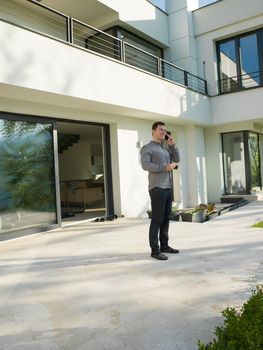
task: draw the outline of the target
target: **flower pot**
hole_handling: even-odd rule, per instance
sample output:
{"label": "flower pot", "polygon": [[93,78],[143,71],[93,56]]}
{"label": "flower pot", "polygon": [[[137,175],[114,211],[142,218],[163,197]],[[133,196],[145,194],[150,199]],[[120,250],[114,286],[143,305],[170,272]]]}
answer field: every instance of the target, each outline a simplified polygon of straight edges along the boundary
{"label": "flower pot", "polygon": [[170,220],[175,221],[179,221],[180,215],[180,213],[178,212],[171,212],[170,216]]}
{"label": "flower pot", "polygon": [[191,213],[181,212],[181,215],[182,221],[187,222],[192,222],[192,218],[193,214]]}
{"label": "flower pot", "polygon": [[193,213],[192,220],[192,222],[203,223],[206,219],[206,215],[205,211],[198,211],[200,212]]}
{"label": "flower pot", "polygon": [[185,212],[181,212],[182,221],[187,222],[191,222],[202,223],[204,222],[206,218],[205,215],[205,211],[197,211],[199,212],[189,213]]}

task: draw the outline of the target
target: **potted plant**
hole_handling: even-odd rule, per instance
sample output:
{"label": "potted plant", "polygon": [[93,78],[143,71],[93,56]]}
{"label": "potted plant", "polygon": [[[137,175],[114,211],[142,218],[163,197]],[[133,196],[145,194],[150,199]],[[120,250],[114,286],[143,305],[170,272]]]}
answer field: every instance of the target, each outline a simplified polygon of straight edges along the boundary
{"label": "potted plant", "polygon": [[206,220],[210,220],[212,218],[216,216],[218,216],[218,212],[216,210],[215,204],[211,203],[205,204],[202,203],[198,205],[199,208],[205,210],[206,212]]}

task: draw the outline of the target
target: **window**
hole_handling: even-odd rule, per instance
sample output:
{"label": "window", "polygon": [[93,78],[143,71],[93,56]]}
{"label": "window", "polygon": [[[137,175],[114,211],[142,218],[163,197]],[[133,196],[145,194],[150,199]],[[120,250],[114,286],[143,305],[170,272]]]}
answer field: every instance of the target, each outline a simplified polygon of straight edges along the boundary
{"label": "window", "polygon": [[255,32],[246,34],[222,41],[217,43],[218,66],[219,78],[219,92],[221,93],[230,92],[253,87],[262,86],[263,84],[263,28]]}

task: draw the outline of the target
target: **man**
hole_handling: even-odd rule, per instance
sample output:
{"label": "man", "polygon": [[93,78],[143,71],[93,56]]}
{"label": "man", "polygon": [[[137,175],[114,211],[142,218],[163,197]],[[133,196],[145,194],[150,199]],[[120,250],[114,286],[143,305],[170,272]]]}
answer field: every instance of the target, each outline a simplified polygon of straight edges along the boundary
{"label": "man", "polygon": [[164,253],[179,253],[179,250],[171,248],[168,244],[169,236],[168,237],[169,221],[172,205],[173,193],[172,172],[177,166],[177,164],[180,160],[179,152],[172,137],[166,133],[165,123],[161,122],[155,122],[152,126],[152,141],[141,148],[141,160],[142,168],[148,172],[148,177],[149,185],[148,187],[151,200],[152,216],[149,231],[149,241],[151,249],[151,256],[156,259],[161,260],[166,260],[169,258]]}

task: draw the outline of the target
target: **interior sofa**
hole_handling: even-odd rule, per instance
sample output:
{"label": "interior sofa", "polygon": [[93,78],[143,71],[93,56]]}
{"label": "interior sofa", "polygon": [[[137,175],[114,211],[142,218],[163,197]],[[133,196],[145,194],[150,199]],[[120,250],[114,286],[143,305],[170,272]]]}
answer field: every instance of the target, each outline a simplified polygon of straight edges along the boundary
{"label": "interior sofa", "polygon": [[66,207],[73,206],[81,207],[85,209],[95,204],[95,203],[104,199],[104,187],[103,183],[94,183],[92,179],[85,180],[73,180],[65,181],[61,182],[60,187],[61,198],[62,206]]}

